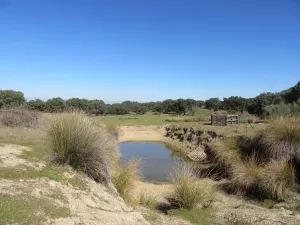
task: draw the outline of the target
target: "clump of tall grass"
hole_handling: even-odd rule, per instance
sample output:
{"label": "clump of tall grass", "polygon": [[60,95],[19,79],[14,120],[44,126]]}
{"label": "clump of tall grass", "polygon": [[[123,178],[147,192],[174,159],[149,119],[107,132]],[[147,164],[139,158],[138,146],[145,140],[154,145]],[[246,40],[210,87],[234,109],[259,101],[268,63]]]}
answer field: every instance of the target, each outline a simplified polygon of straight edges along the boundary
{"label": "clump of tall grass", "polygon": [[68,164],[76,170],[80,170],[96,181],[108,185],[111,183],[111,170],[118,158],[118,154],[116,142],[111,140],[106,129],[94,123],[84,114],[77,112],[72,112],[68,113],[52,114],[46,118],[46,131],[48,139],[47,139],[54,153],[56,162],[61,163]]}
{"label": "clump of tall grass", "polygon": [[293,165],[292,167],[287,160],[283,159],[284,160],[276,161],[274,160],[270,162],[266,165],[262,171],[259,183],[259,187],[261,190],[263,192],[269,197],[273,199],[279,200],[283,200],[285,194],[287,190],[293,186],[295,182],[295,177]]}
{"label": "clump of tall grass", "polygon": [[145,207],[150,208],[154,208],[157,204],[157,196],[156,196],[152,194],[150,194],[146,192],[141,192],[139,196],[139,204]]}
{"label": "clump of tall grass", "polygon": [[[288,160],[289,159],[271,160],[267,160],[256,154],[258,150],[253,150],[255,154],[249,155],[238,154],[237,151],[238,148],[241,152],[245,150],[248,140],[233,138],[230,140],[226,140],[223,142],[215,142],[213,146],[211,146],[215,154],[217,161],[222,168],[228,172],[230,180],[230,190],[235,193],[255,196],[259,198],[266,197],[277,200],[282,200],[286,192],[289,188],[293,187],[295,180],[294,168]],[[249,143],[252,145],[259,142],[254,141]]]}
{"label": "clump of tall grass", "polygon": [[206,191],[207,189],[205,182],[201,182],[201,180],[195,176],[192,169],[186,165],[182,166],[184,167],[179,167],[175,169],[174,170],[170,177],[170,181],[174,186],[174,195],[172,196],[175,201],[178,202],[179,206],[182,208],[190,210],[193,209],[199,204],[207,200],[210,194]]}
{"label": "clump of tall grass", "polygon": [[262,177],[263,172],[263,168],[262,165],[259,165],[254,156],[247,160],[241,160],[238,162],[236,161],[232,166],[232,168],[231,181],[236,193],[241,193],[250,192],[256,189],[258,186]]}
{"label": "clump of tall grass", "polygon": [[277,117],[272,119],[269,123],[267,128],[262,132],[261,137],[261,141],[263,145],[265,150],[271,158],[276,159],[286,158],[289,159],[295,157],[300,157],[300,116],[286,116],[284,117]]}
{"label": "clump of tall grass", "polygon": [[230,168],[233,163],[241,161],[240,156],[240,151],[237,138],[235,137],[231,137],[233,138],[226,138],[223,140],[217,139],[213,141],[210,145],[210,150],[212,155],[213,161],[227,169]]}
{"label": "clump of tall grass", "polygon": [[112,177],[112,181],[115,187],[120,195],[124,200],[126,202],[130,204],[134,203],[133,202],[132,190],[133,190],[135,182],[139,180],[140,176],[140,172],[138,168],[139,160],[137,159],[132,159],[127,162],[121,165],[120,167],[116,168],[114,172]]}

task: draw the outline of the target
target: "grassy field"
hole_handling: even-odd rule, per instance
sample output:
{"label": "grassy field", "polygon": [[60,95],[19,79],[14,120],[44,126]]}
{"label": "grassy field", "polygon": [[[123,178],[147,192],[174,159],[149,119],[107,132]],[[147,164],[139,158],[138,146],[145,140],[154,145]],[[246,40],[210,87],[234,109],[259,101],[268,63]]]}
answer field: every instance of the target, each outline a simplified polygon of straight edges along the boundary
{"label": "grassy field", "polygon": [[195,129],[208,130],[212,130],[224,135],[229,136],[240,134],[244,134],[251,135],[264,128],[265,128],[265,124],[252,124],[252,127],[248,124],[242,123],[240,125],[226,126],[214,126],[210,125],[210,117],[211,111],[203,110],[201,113],[194,116],[181,116],[165,114],[157,115],[153,115],[149,114],[145,115],[124,115],[106,116],[102,116],[92,117],[93,120],[107,125],[122,126],[168,126],[174,125],[180,127],[192,127]]}
{"label": "grassy field", "polygon": [[119,126],[126,125],[138,126],[141,125],[145,126],[154,125],[159,125],[159,126],[168,124],[172,124],[185,123],[189,121],[194,123],[199,121],[200,122],[209,122],[210,118],[211,111],[206,109],[201,109],[195,115],[191,116],[186,116],[180,115],[180,116],[169,114],[164,114],[156,115],[152,114],[140,115],[117,115],[101,116],[91,117],[96,121],[98,121],[105,124],[114,125],[121,125]]}
{"label": "grassy field", "polygon": [[169,123],[165,120],[176,116],[172,116],[163,114],[161,115],[119,115],[107,116],[103,116],[91,117],[95,120],[108,125],[121,125],[119,126],[126,125],[131,125],[135,126],[140,125],[164,125]]}

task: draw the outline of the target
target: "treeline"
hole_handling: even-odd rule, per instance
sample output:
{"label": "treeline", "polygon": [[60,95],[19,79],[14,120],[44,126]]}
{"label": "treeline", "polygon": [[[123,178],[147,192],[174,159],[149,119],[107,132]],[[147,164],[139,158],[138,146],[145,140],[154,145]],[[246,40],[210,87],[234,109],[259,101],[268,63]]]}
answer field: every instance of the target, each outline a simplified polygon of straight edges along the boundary
{"label": "treeline", "polygon": [[216,111],[219,110],[225,110],[233,113],[247,111],[251,114],[262,116],[265,115],[265,116],[277,114],[300,113],[300,81],[293,87],[279,93],[263,93],[254,98],[245,98],[237,96],[232,96],[228,98],[224,98],[222,101],[218,98],[211,98],[205,101],[190,99],[179,99],[175,100],[169,99],[159,102],[153,102],[141,103],[133,101],[125,101],[121,103],[113,104],[105,104],[104,101],[96,99],[92,100],[73,98],[66,100],[58,97],[43,101],[38,99],[26,101],[22,92],[10,90],[0,90],[0,108],[7,108],[19,106],[25,107],[29,109],[44,112],[61,112],[67,109],[76,109],[85,111],[89,114],[98,115],[121,115],[130,113],[143,114],[150,111],[160,113],[172,113],[185,115],[195,107],[205,108]]}

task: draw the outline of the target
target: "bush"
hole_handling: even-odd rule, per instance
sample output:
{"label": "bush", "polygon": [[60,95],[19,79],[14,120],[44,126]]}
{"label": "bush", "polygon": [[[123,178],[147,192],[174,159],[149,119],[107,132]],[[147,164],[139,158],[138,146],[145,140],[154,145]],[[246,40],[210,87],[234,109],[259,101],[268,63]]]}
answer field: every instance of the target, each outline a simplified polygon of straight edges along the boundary
{"label": "bush", "polygon": [[269,122],[268,126],[261,134],[261,141],[263,145],[265,150],[271,158],[276,159],[285,158],[289,159],[293,157],[300,158],[300,116],[288,116],[284,117],[277,117],[273,119]]}
{"label": "bush", "polygon": [[139,180],[139,173],[138,166],[139,160],[137,159],[131,159],[126,163],[122,165],[118,168],[114,172],[112,180],[114,185],[118,192],[124,200],[126,202],[130,204],[133,202],[132,193],[132,191],[134,187],[134,183]]}
{"label": "bush", "polygon": [[179,203],[180,207],[186,209],[190,210],[195,208],[198,204],[207,200],[209,194],[206,190],[206,184],[200,181],[193,173],[192,169],[189,167],[185,165],[185,166],[175,169],[171,175],[170,181],[171,181],[174,186],[174,195],[173,197],[175,201]]}
{"label": "bush", "polygon": [[33,111],[20,108],[14,108],[10,109],[6,109],[0,110],[0,125],[8,126],[13,127],[19,126],[32,127],[36,126],[38,124],[39,114],[38,112]]}
{"label": "bush", "polygon": [[82,171],[92,178],[96,181],[108,185],[111,183],[111,170],[118,158],[116,141],[110,138],[106,129],[103,127],[98,126],[89,119],[86,115],[76,112],[69,113],[53,114],[48,117],[46,130],[48,135],[50,145],[55,153],[55,162],[68,164],[75,169]]}
{"label": "bush", "polygon": [[263,111],[263,115],[266,117],[286,116],[291,115],[300,115],[300,105],[296,103],[287,104],[281,103],[282,104],[270,105],[264,107]]}
{"label": "bush", "polygon": [[269,197],[273,199],[279,200],[283,200],[284,194],[286,193],[287,189],[292,187],[295,183],[295,179],[294,168],[289,164],[287,160],[282,160],[278,161],[272,161],[267,164],[262,171],[261,178],[259,183],[259,187],[263,193],[264,193]]}

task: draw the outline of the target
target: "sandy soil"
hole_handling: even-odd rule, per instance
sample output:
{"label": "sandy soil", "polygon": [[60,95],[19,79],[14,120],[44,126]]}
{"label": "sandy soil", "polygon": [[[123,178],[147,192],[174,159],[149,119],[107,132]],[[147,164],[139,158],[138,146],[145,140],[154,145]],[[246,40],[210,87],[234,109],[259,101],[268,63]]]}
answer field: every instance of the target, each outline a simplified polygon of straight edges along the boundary
{"label": "sandy soil", "polygon": [[38,168],[36,169],[43,167],[44,164],[42,163],[35,163],[29,162],[17,156],[21,155],[23,151],[28,151],[31,149],[30,148],[23,146],[8,144],[2,144],[4,145],[0,146],[0,168],[7,167],[14,167],[22,165],[25,165],[31,167]]}
{"label": "sandy soil", "polygon": [[[27,199],[31,197],[45,200],[45,197],[50,202],[56,205],[66,207],[69,209],[71,217],[55,219],[45,218],[48,220],[43,224],[59,224],[63,225],[86,224],[127,225],[150,225],[143,217],[141,213],[136,211],[125,204],[122,198],[117,194],[116,190],[105,187],[97,183],[86,177],[82,176],[81,177],[84,181],[86,188],[82,190],[74,187],[68,183],[56,182],[47,178],[25,179],[16,180],[0,179],[0,195],[2,194],[14,196],[26,196]],[[32,163],[18,157],[22,152],[24,150],[29,151],[30,149],[26,147],[15,145],[0,145],[1,168],[10,168],[16,166],[24,166],[24,168],[32,165]],[[62,175],[68,178],[73,175],[66,172]],[[57,197],[52,193],[56,193],[60,193]]]}

